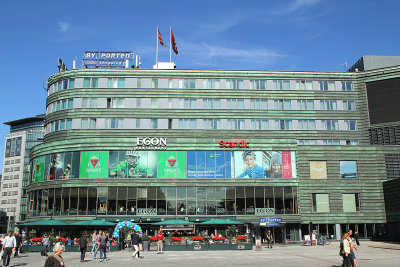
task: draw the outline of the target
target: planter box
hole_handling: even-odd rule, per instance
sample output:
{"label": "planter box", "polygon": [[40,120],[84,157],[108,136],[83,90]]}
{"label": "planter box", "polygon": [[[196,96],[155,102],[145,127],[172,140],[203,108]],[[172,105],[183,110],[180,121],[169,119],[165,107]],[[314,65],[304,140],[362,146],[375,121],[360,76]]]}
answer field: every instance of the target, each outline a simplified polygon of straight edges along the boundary
{"label": "planter box", "polygon": [[[21,249],[21,250],[23,253],[28,252],[39,252],[39,253],[43,250],[43,246],[37,245],[23,245]],[[80,250],[78,248],[78,246],[65,246],[65,248],[64,252],[80,252]],[[116,246],[111,246],[110,249],[111,252],[118,251],[118,247]],[[48,252],[51,253],[53,252],[53,246],[51,246],[48,248]],[[88,251],[91,252],[89,251],[93,248],[90,246],[89,246]]]}
{"label": "planter box", "polygon": [[193,251],[206,250],[210,251],[221,250],[252,250],[252,244],[247,243],[229,244],[210,244],[206,243],[204,244],[198,244],[176,245],[166,245],[165,248],[166,251]]}

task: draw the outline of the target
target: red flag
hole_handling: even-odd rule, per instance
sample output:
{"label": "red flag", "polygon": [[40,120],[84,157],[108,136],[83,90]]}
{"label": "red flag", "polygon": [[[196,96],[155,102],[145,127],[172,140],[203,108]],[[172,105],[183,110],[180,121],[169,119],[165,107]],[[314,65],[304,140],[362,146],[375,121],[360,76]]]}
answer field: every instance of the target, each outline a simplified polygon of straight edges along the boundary
{"label": "red flag", "polygon": [[159,30],[158,31],[158,39],[161,45],[165,47],[166,47],[165,43],[163,41],[162,36]]}
{"label": "red flag", "polygon": [[173,32],[172,33],[172,28],[171,31],[171,44],[172,48],[174,51],[176,55],[178,55],[178,51],[176,43]]}

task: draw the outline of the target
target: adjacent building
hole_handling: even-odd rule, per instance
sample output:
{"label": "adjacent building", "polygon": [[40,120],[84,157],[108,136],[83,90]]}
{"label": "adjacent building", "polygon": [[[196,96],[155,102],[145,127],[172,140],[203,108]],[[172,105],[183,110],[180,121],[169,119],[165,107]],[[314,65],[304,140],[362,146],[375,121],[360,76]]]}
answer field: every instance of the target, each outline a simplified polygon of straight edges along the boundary
{"label": "adjacent building", "polygon": [[[394,103],[399,100],[400,65],[385,68],[353,72],[322,72],[144,69],[74,69],[52,75],[49,80],[44,142],[31,150],[31,180],[28,189],[28,220],[33,221],[51,217],[67,221],[75,221],[102,218],[110,221],[129,220],[141,223],[142,227],[150,229],[153,223],[170,218],[180,218],[195,222],[219,218],[233,219],[245,223],[244,231],[264,236],[266,227],[271,227],[277,242],[298,241],[315,229],[336,239],[350,228],[359,232],[361,237],[385,236],[386,218],[382,181],[398,178],[400,154],[398,139],[398,112],[394,112],[395,106],[387,105],[383,101]],[[388,90],[392,93],[384,97],[379,93]]]}
{"label": "adjacent building", "polygon": [[3,164],[3,175],[1,181],[1,194],[0,196],[1,210],[6,213],[10,224],[12,225],[16,222],[24,222],[27,210],[27,199],[26,190],[28,185],[30,168],[29,160],[30,150],[34,145],[41,143],[44,135],[44,125],[45,113],[34,117],[29,117],[4,123],[10,126],[10,133],[5,136],[5,150]]}

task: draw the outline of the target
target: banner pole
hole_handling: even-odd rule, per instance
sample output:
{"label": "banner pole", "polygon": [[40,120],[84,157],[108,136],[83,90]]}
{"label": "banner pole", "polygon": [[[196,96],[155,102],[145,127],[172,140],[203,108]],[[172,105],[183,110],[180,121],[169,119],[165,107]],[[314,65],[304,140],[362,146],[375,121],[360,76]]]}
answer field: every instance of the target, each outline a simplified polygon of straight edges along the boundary
{"label": "banner pole", "polygon": [[172,29],[170,25],[170,64],[172,61]]}
{"label": "banner pole", "polygon": [[158,27],[157,25],[156,40],[156,69],[158,69],[158,30],[159,32]]}

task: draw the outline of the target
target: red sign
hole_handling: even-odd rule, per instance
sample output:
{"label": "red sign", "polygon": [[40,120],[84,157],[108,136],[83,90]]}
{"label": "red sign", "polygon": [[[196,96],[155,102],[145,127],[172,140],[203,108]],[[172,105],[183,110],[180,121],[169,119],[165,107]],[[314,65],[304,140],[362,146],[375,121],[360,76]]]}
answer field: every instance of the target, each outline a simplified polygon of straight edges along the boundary
{"label": "red sign", "polygon": [[292,178],[292,174],[291,159],[291,152],[289,151],[282,151],[282,172],[283,178]]}
{"label": "red sign", "polygon": [[90,159],[91,164],[92,162],[93,167],[95,167],[97,165],[98,161],[98,159]]}
{"label": "red sign", "polygon": [[175,159],[168,159],[168,163],[169,163],[171,167],[173,167],[176,161]]}
{"label": "red sign", "polygon": [[222,148],[236,148],[234,147],[241,148],[249,148],[249,142],[244,141],[246,140],[242,140],[239,142],[226,142],[223,140],[222,139],[219,143],[219,147]]}

